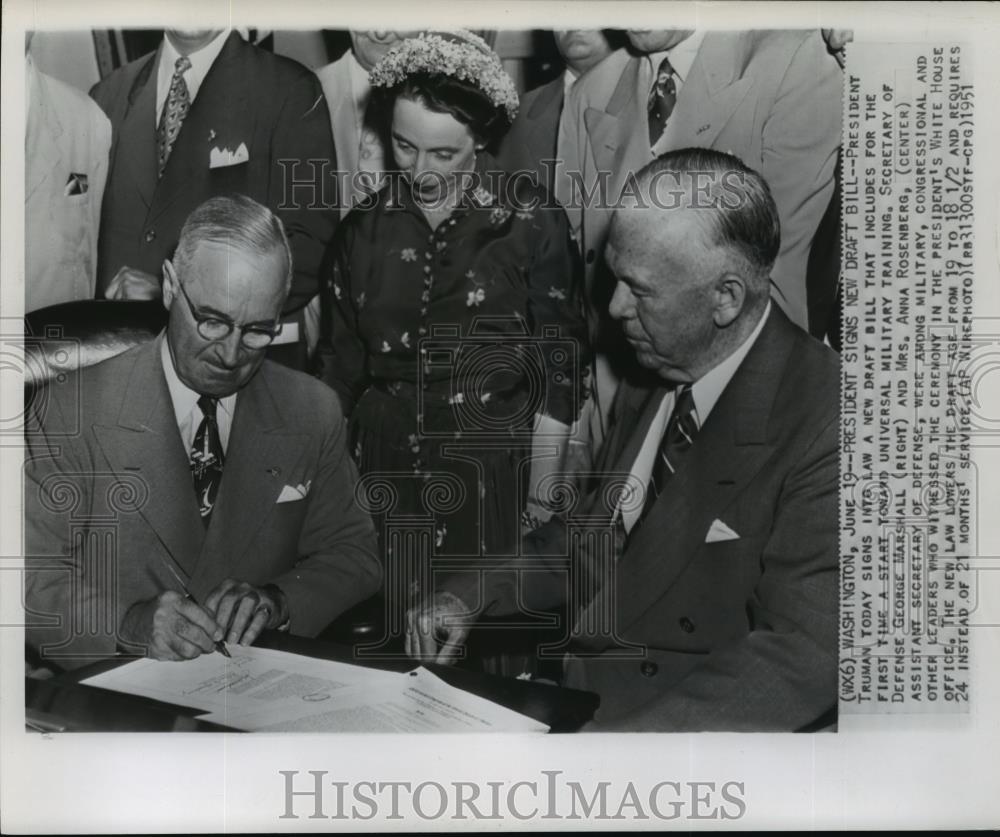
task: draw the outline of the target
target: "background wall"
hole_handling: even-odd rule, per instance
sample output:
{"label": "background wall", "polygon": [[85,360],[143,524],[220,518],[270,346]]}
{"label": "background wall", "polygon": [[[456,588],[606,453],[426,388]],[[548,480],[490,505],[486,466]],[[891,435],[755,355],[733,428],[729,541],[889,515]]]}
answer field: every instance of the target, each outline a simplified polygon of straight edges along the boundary
{"label": "background wall", "polygon": [[[100,78],[97,50],[99,44],[104,51],[105,61],[117,66],[127,58],[134,58],[156,43],[158,31],[128,32],[103,30],[95,34],[89,31],[53,32],[37,32],[32,42],[31,51],[38,68],[87,92]],[[508,72],[520,91],[536,86],[559,72],[561,66],[550,35],[538,30],[503,30],[489,34]],[[350,45],[347,33],[342,30],[289,31],[275,31],[270,41],[275,52],[288,56],[315,70],[335,59]]]}
{"label": "background wall", "polygon": [[67,83],[86,91],[100,79],[94,40],[90,32],[36,32],[31,44],[31,52],[37,67],[43,71]]}

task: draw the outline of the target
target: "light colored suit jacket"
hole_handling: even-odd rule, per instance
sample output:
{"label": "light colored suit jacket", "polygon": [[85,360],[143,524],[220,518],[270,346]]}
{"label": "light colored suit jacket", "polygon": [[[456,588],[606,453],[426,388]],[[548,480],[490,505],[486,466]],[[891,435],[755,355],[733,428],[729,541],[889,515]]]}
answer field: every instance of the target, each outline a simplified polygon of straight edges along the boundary
{"label": "light colored suit jacket", "polygon": [[364,112],[359,112],[354,98],[350,74],[351,53],[349,49],[336,61],[317,70],[316,74],[322,86],[328,106],[339,172],[338,183],[340,190],[338,194],[341,217],[345,216],[355,203],[368,195],[358,188],[353,176],[358,171],[360,142]]}
{"label": "light colored suit jacket", "polygon": [[[806,266],[812,239],[831,198],[841,131],[841,69],[827,50],[819,30],[765,30],[740,32],[710,32],[705,35],[668,122],[662,148],[704,147],[730,152],[764,176],[776,200],[781,222],[781,251],[772,273],[774,298],[795,323],[807,329]],[[587,285],[602,317],[610,296],[609,279],[600,264],[614,205],[629,175],[652,160],[647,131],[646,99],[637,95],[640,64],[647,59],[619,49],[582,78],[571,91],[565,103],[568,123],[578,128],[566,138],[566,170],[580,170],[588,192],[599,184],[598,172],[610,172],[601,206],[580,209],[580,200],[565,192],[566,179],[558,180],[557,198],[569,209],[574,228],[581,228],[581,243],[587,266]]]}
{"label": "light colored suit jacket", "polygon": [[116,631],[129,606],[179,586],[170,564],[199,602],[225,577],[278,585],[288,597],[291,633],[313,636],[347,608],[377,591],[381,576],[371,519],[355,502],[356,471],[345,447],[345,426],[335,394],[315,379],[266,361],[238,396],[221,486],[207,531],[198,512],[187,453],[182,444],[161,363],[159,338],[71,376],[65,383],[53,385],[27,423],[29,452],[25,483],[27,640],[48,660],[70,667],[116,653]]}
{"label": "light colored suit jacket", "polygon": [[[98,233],[102,200],[107,176],[111,133],[110,121],[86,94],[37,70],[30,59],[27,63],[29,107],[27,115],[25,217],[25,312],[50,305],[94,297]],[[73,174],[86,176],[86,191],[78,194],[66,194]]]}
{"label": "light colored suit jacket", "polygon": [[[636,731],[794,730],[811,723],[835,705],[837,684],[839,360],[834,352],[792,325],[776,307],[640,528],[632,533],[617,559],[611,545],[612,481],[627,477],[666,390],[624,382],[619,391],[614,428],[606,443],[598,487],[563,519],[555,519],[527,537],[524,560],[523,608],[543,610],[574,592],[585,601],[571,601],[572,625],[565,685],[597,691],[602,701],[596,720],[602,728]],[[515,586],[494,580],[481,599],[488,613],[518,613]],[[450,589],[470,604],[480,601],[478,585],[469,581]],[[708,538],[718,520],[738,536],[727,540]]]}

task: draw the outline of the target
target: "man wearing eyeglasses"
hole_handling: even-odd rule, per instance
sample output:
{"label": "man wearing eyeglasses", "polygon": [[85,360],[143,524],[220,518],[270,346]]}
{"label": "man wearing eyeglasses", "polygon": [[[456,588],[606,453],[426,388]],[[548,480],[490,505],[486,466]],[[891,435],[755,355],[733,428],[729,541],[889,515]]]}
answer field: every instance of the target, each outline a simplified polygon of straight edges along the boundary
{"label": "man wearing eyeglasses", "polygon": [[245,196],[211,198],[188,216],[173,257],[164,262],[163,301],[169,312],[167,329],[155,340],[88,369],[34,402],[26,423],[29,454],[25,479],[27,640],[47,664],[70,668],[100,657],[138,653],[166,660],[187,659],[235,644],[251,644],[263,629],[286,629],[306,637],[318,633],[344,610],[375,592],[381,579],[371,520],[353,499],[357,474],[345,448],[344,424],[335,394],[314,379],[264,360],[264,351],[280,330],[280,316],[291,282],[291,256],[282,224],[270,210]]}

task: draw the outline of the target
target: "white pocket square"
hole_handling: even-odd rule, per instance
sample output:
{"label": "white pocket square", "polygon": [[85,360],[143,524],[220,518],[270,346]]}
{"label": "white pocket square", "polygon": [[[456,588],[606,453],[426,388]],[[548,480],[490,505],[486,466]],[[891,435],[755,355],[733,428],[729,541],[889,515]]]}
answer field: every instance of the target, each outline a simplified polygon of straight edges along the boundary
{"label": "white pocket square", "polygon": [[294,502],[305,498],[308,494],[311,484],[311,480],[297,486],[285,485],[277,498],[276,503]]}
{"label": "white pocket square", "polygon": [[209,163],[211,169],[231,166],[240,164],[249,160],[249,155],[247,147],[245,143],[241,142],[239,146],[234,150],[215,147],[211,149]]}
{"label": "white pocket square", "polygon": [[734,540],[740,539],[740,536],[728,526],[720,520],[716,518],[712,523],[705,539],[705,543],[710,543]]}

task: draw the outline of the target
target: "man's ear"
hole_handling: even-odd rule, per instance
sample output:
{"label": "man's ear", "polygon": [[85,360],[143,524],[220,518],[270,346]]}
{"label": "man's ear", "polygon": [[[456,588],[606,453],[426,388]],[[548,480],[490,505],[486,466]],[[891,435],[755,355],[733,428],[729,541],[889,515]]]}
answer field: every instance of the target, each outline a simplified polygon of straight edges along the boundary
{"label": "man's ear", "polygon": [[178,293],[178,279],[174,267],[169,259],[165,259],[163,263],[163,273],[162,296],[165,308],[169,311]]}
{"label": "man's ear", "polygon": [[740,314],[744,306],[746,298],[746,284],[743,277],[736,273],[726,272],[717,280],[714,290],[715,299],[714,300],[713,319],[716,325],[721,328],[728,327]]}

